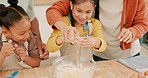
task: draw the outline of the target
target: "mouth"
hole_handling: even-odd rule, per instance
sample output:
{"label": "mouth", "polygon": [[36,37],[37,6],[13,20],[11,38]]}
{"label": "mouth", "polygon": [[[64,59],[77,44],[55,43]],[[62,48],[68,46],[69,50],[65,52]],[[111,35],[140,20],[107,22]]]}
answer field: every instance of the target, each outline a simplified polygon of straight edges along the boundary
{"label": "mouth", "polygon": [[80,21],[81,23],[86,21],[84,20],[79,19],[79,23]]}

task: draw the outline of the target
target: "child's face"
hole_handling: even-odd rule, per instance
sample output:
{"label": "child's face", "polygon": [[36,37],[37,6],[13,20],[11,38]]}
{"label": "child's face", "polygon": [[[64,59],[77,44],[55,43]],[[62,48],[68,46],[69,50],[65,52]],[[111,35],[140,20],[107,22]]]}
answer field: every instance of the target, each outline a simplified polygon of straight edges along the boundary
{"label": "child's face", "polygon": [[95,8],[95,6],[91,3],[88,1],[80,4],[78,4],[71,6],[73,7],[72,12],[72,14],[74,18],[76,21],[76,23],[83,24],[90,19]]}
{"label": "child's face", "polygon": [[8,38],[12,39],[17,42],[21,44],[23,44],[26,40],[27,42],[27,40],[29,37],[30,29],[31,25],[29,20],[24,18],[18,22],[13,25],[15,26],[10,27],[10,29],[6,31],[8,36]]}

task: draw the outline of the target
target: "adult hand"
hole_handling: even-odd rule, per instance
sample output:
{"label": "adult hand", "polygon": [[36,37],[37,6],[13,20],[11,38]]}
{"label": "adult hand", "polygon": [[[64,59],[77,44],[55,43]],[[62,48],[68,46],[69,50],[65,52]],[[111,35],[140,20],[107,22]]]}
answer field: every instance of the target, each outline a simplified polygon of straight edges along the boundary
{"label": "adult hand", "polygon": [[121,43],[122,41],[128,43],[132,41],[132,32],[128,29],[124,28],[118,33],[117,37],[120,41]]}
{"label": "adult hand", "polygon": [[97,38],[90,36],[88,37],[81,37],[81,40],[80,38],[77,44],[81,46],[82,47],[92,47],[99,48],[101,43],[100,40],[97,39]]}
{"label": "adult hand", "polygon": [[79,37],[79,33],[77,29],[74,27],[68,26],[70,27],[63,27],[65,28],[61,31],[63,36],[64,36],[64,38],[65,42],[69,42],[73,44],[77,42],[78,41],[77,37]]}
{"label": "adult hand", "polygon": [[77,42],[78,39],[76,38],[79,37],[79,33],[77,29],[76,28],[71,26],[67,26],[67,24],[66,24],[62,21],[57,21],[54,25],[55,27],[61,31],[63,36],[64,36],[64,40],[65,42],[69,42],[73,44]]}
{"label": "adult hand", "polygon": [[5,55],[3,56],[6,57],[12,54],[13,53],[14,53],[15,48],[12,43],[12,40],[7,41],[9,42],[4,43],[1,50],[1,54]]}
{"label": "adult hand", "polygon": [[49,53],[46,48],[45,44],[40,41],[41,42],[37,41],[38,43],[38,48],[40,56],[41,59],[44,60],[49,58]]}

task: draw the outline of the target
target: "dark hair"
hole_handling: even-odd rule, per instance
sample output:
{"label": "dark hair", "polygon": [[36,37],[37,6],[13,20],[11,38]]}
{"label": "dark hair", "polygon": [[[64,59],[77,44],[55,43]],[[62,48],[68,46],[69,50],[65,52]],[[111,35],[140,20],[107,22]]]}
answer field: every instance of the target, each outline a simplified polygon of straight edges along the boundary
{"label": "dark hair", "polygon": [[20,21],[23,17],[21,13],[20,13],[15,9],[11,7],[6,7],[2,4],[0,4],[0,26],[3,26],[8,29],[15,24],[15,23]]}
{"label": "dark hair", "polygon": [[99,4],[99,0],[97,0],[96,6],[95,9],[95,14],[94,18],[98,19],[99,21],[100,19],[99,15],[100,13],[100,9],[99,11],[100,5]]}
{"label": "dark hair", "polygon": [[7,2],[11,5],[8,7],[13,7],[14,8],[22,14],[22,15],[27,16],[29,16],[27,14],[21,6],[17,5],[18,4],[18,0],[8,0]]}
{"label": "dark hair", "polygon": [[74,4],[80,4],[84,2],[88,1],[94,4],[94,6],[97,2],[97,0],[69,0]]}
{"label": "dark hair", "polygon": [[22,7],[17,5],[18,1],[19,0],[8,0],[8,3],[11,5],[8,7],[6,7],[2,4],[0,4],[0,26],[3,26],[8,29],[12,26],[17,22],[19,22],[23,17],[24,16],[29,16],[27,14]]}
{"label": "dark hair", "polygon": [[0,4],[0,26],[3,26],[7,28],[8,30],[10,26],[15,25],[13,24],[21,20],[22,18],[21,14],[19,13],[17,13],[19,12],[14,9],[9,7],[6,7],[2,4]]}
{"label": "dark hair", "polygon": [[[80,4],[84,2],[88,1],[94,4],[94,7],[96,4],[95,11],[95,18],[99,20],[99,0],[69,0],[73,3],[71,4],[77,4],[75,5]],[[75,25],[75,22],[73,17],[72,14],[72,10],[70,10],[70,18],[71,24],[74,28]]]}

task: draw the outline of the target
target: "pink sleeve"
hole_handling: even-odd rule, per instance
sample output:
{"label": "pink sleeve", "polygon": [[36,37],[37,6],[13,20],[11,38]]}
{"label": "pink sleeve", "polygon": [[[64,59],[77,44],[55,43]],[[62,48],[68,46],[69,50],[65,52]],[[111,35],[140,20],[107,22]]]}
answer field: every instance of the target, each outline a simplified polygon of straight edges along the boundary
{"label": "pink sleeve", "polygon": [[54,25],[56,21],[62,21],[62,16],[64,16],[68,14],[69,12],[70,4],[69,0],[60,0],[56,2],[52,5],[52,6],[47,9],[46,13],[46,17],[49,24],[49,25],[53,26]]}

